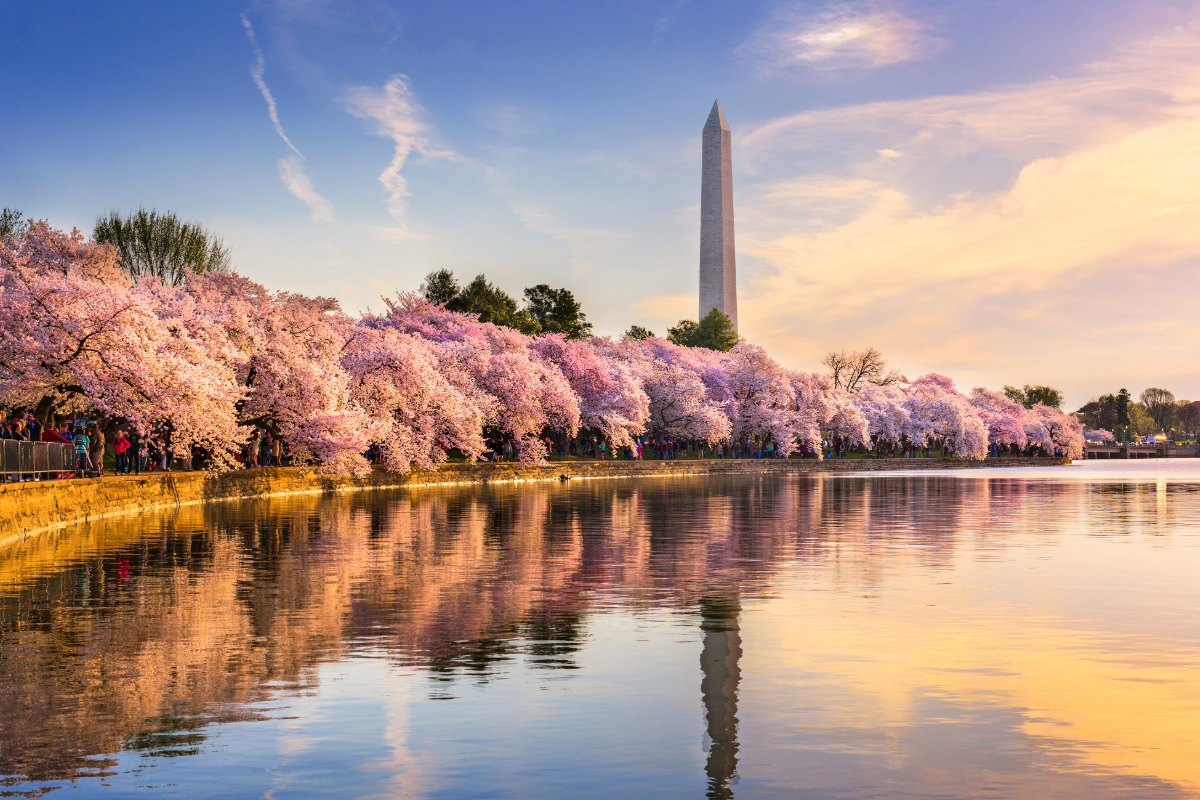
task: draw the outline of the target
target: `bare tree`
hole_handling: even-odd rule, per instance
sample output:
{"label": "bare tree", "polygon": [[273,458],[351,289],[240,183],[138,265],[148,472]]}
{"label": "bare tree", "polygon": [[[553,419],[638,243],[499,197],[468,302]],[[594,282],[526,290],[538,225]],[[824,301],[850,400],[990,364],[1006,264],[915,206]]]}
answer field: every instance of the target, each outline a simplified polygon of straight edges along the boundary
{"label": "bare tree", "polygon": [[873,346],[861,351],[847,352],[830,352],[822,362],[827,368],[827,374],[835,386],[854,393],[868,384],[884,386],[891,385],[903,380],[903,376],[896,370],[887,368],[887,360]]}
{"label": "bare tree", "polygon": [[1163,389],[1151,387],[1144,390],[1139,397],[1139,404],[1153,421],[1157,431],[1166,432],[1174,422],[1177,411],[1177,405],[1173,393]]}

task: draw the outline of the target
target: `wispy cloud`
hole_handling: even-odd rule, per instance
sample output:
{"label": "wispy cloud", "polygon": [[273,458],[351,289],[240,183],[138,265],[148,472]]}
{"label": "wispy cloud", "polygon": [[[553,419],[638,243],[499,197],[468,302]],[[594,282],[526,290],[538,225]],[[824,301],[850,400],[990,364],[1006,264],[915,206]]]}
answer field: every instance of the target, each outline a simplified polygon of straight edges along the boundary
{"label": "wispy cloud", "polygon": [[304,169],[301,159],[297,154],[278,160],[281,180],[287,189],[295,196],[304,202],[310,208],[311,218],[315,221],[333,221],[333,215],[332,205],[316,191],[309,176]]}
{"label": "wispy cloud", "polygon": [[739,55],[752,61],[765,73],[798,66],[819,69],[873,68],[928,57],[939,52],[946,43],[929,33],[931,26],[892,9],[849,5],[837,5],[816,13],[793,6],[787,7],[776,13],[737,51]]}
{"label": "wispy cloud", "polygon": [[277,133],[294,155],[279,160],[278,164],[282,182],[289,191],[308,206],[313,221],[333,221],[333,212],[331,203],[316,192],[312,180],[303,166],[304,156],[287,136],[280,122],[276,102],[265,80],[265,59],[252,25],[246,16],[242,13],[241,20],[255,53],[256,61],[251,70],[252,77],[267,105],[269,117]]}
{"label": "wispy cloud", "polygon": [[379,180],[388,192],[387,207],[398,228],[393,232],[401,239],[407,230],[407,212],[405,199],[409,194],[406,180],[401,171],[414,151],[426,158],[436,158],[460,161],[466,160],[453,151],[435,144],[432,138],[432,128],[425,113],[408,84],[406,75],[394,75],[382,88],[358,87],[349,92],[346,99],[348,110],[355,116],[375,122],[375,133],[393,140],[395,147],[392,160],[380,175]]}

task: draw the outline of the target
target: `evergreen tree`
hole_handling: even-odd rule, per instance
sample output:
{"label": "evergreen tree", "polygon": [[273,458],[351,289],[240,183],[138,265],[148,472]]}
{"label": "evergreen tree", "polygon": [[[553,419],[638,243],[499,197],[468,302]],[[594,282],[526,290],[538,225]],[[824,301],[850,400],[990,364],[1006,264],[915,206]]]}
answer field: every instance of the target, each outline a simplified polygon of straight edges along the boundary
{"label": "evergreen tree", "polygon": [[420,287],[420,291],[424,298],[430,302],[445,306],[457,298],[462,290],[451,270],[441,269],[428,274]]}
{"label": "evergreen tree", "polygon": [[688,320],[682,320],[668,331],[668,339],[679,346],[700,347],[725,352],[732,350],[738,344],[739,340],[730,317],[717,309],[713,309],[699,322]]}
{"label": "evergreen tree", "polygon": [[632,325],[625,333],[624,335],[632,339],[640,341],[655,337],[654,333],[648,329],[637,325]]}
{"label": "evergreen tree", "polygon": [[514,328],[528,335],[535,335],[542,331],[539,323],[528,311],[518,308],[516,301],[500,288],[487,281],[485,275],[481,273],[465,286],[446,306],[450,310],[459,312],[479,314],[480,321]]}
{"label": "evergreen tree", "polygon": [[592,327],[572,293],[565,289],[552,289],[548,284],[540,284],[524,290],[527,311],[539,323],[542,333],[562,333],[569,339],[585,339],[591,337]]}

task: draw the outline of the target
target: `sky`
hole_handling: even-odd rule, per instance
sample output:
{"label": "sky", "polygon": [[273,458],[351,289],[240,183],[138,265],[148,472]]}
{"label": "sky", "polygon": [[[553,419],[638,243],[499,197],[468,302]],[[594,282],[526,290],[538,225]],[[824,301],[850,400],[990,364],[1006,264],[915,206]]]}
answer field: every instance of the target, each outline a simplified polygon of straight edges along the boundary
{"label": "sky", "polygon": [[1071,409],[1102,393],[1158,386],[1200,400],[1192,301],[1200,275],[1200,2],[1179,0],[834,3],[679,0],[590,3],[325,0],[171,3],[5,2],[0,52],[6,111],[0,130],[0,204],[89,234],[99,213],[142,207],[173,211],[223,234],[239,272],[276,290],[337,297],[352,314],[382,308],[382,297],[415,290],[429,271],[448,267],[464,281],[480,273],[515,296],[538,282],[571,289],[602,336],[639,324],[658,332],[697,313],[701,128],[717,98],[732,129],[740,333],[788,366],[816,371],[828,351],[874,346],[909,378],[936,370],[962,387],[1047,384],[1063,390]]}

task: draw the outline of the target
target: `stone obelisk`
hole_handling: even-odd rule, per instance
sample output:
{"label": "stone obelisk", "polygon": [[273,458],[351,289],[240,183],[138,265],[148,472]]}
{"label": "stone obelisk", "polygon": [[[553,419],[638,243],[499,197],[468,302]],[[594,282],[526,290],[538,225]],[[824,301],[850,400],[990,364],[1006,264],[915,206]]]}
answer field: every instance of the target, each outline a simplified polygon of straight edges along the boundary
{"label": "stone obelisk", "polygon": [[701,240],[700,255],[699,314],[701,319],[715,308],[730,316],[736,332],[738,322],[737,309],[732,186],[731,133],[718,102],[714,102],[711,112],[703,129],[701,207]]}

